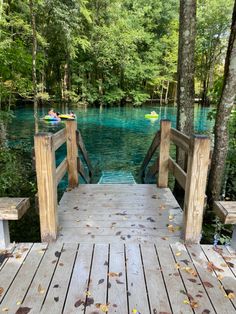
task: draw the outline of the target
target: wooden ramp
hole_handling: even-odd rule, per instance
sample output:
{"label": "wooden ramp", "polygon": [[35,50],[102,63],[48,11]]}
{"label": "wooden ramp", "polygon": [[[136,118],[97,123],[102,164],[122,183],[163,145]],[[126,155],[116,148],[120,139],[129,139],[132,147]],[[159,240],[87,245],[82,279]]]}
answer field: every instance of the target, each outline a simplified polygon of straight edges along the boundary
{"label": "wooden ramp", "polygon": [[159,189],[155,185],[135,184],[118,184],[104,185],[90,184],[81,186],[65,193],[60,202],[59,211],[59,224],[60,228],[59,237],[59,241],[64,243],[68,242],[103,243],[122,243],[126,242],[141,243],[152,243],[158,239],[162,242],[169,241],[173,242],[180,239],[182,224],[182,211],[169,188]]}
{"label": "wooden ramp", "polygon": [[0,312],[14,314],[26,313],[65,314],[80,313],[99,314],[106,313],[129,314],[133,313],[150,314],[181,314],[195,313],[204,314],[215,313],[233,314],[236,310],[236,300],[234,296],[236,288],[236,256],[224,247],[215,250],[212,246],[204,245],[185,246],[181,243],[157,245],[112,243],[114,244],[70,244],[56,243],[49,245],[37,243],[35,244],[20,244],[16,246],[12,253],[1,253],[2,264],[0,268]]}

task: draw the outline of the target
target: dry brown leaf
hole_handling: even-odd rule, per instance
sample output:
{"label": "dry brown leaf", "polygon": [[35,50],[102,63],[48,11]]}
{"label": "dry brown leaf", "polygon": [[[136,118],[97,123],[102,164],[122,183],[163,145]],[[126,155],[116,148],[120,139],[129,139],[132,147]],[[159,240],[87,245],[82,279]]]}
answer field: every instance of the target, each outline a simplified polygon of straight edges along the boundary
{"label": "dry brown leaf", "polygon": [[109,272],[108,275],[110,277],[119,277],[119,273],[117,272]]}
{"label": "dry brown leaf", "polygon": [[209,282],[205,281],[204,283],[203,281],[203,285],[208,288],[213,288],[214,286]]}
{"label": "dry brown leaf", "polygon": [[0,287],[0,297],[4,291],[4,288],[2,287]]}
{"label": "dry brown leaf", "polygon": [[213,263],[209,261],[207,264],[207,269],[209,272],[213,272],[215,269],[215,271],[224,272],[224,270],[220,268],[219,268],[213,264]]}

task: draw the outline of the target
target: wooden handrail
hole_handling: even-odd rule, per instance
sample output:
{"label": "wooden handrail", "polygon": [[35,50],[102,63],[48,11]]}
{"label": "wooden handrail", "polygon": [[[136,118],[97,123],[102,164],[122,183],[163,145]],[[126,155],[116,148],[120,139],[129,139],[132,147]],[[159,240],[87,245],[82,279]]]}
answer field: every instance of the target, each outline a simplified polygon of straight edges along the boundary
{"label": "wooden handrail", "polygon": [[157,158],[157,159],[153,164],[151,167],[149,167],[146,173],[144,180],[145,184],[147,181],[148,183],[150,179],[157,175],[159,168],[159,158]]}
{"label": "wooden handrail", "polygon": [[186,178],[187,175],[181,167],[170,157],[169,158],[169,169],[170,171],[174,176],[182,188],[185,190]]}
{"label": "wooden handrail", "polygon": [[79,157],[78,156],[78,161],[77,159],[78,165],[78,169],[79,173],[84,180],[87,184],[91,182],[91,178],[87,175],[84,167],[82,162],[81,161]]}
{"label": "wooden handrail", "polygon": [[140,170],[139,172],[142,179],[145,177],[145,173],[147,166],[151,160],[155,152],[159,146],[160,144],[160,131],[156,131],[158,132],[156,133],[145,157],[140,168]]}
{"label": "wooden handrail", "polygon": [[171,128],[170,140],[176,145],[183,150],[188,153],[189,149],[190,141],[190,137],[173,128]]}
{"label": "wooden handrail", "polygon": [[77,129],[76,134],[76,139],[77,145],[81,152],[85,162],[86,162],[87,168],[88,166],[90,180],[92,179],[94,172],[92,165],[90,160],[86,149],[84,144],[83,139],[80,132]]}
{"label": "wooden handrail", "polygon": [[59,184],[61,180],[64,176],[66,173],[68,169],[68,167],[67,158],[64,158],[64,159],[56,169],[56,179],[57,185]]}
{"label": "wooden handrail", "polygon": [[62,145],[65,143],[66,139],[66,130],[64,127],[63,129],[52,135],[53,147],[55,151]]}

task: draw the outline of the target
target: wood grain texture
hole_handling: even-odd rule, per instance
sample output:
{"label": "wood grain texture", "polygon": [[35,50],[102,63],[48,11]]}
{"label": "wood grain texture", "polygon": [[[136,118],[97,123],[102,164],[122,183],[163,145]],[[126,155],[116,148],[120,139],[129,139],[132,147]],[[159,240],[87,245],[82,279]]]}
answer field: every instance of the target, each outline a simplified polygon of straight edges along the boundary
{"label": "wood grain texture", "polygon": [[56,169],[56,179],[57,185],[59,184],[61,180],[65,175],[68,169],[68,167],[67,158],[64,158],[62,162],[60,164]]}
{"label": "wood grain texture", "polygon": [[201,236],[204,204],[206,184],[207,178],[209,159],[210,145],[210,141],[208,137],[202,136],[194,136],[191,140],[190,150],[188,158],[188,162],[186,183],[184,203],[184,238],[186,242],[191,243],[199,243]]}
{"label": "wood grain texture", "polygon": [[169,158],[169,169],[170,171],[174,176],[182,188],[185,190],[186,180],[186,174],[182,168],[170,157]]}
{"label": "wood grain texture", "polygon": [[168,180],[169,156],[170,138],[171,122],[168,120],[162,120],[161,123],[160,145],[159,160],[159,168],[158,183],[158,187],[163,188],[167,187],[168,185]]}
{"label": "wood grain texture", "polygon": [[183,150],[187,153],[188,153],[189,149],[190,141],[190,137],[179,131],[177,129],[171,128],[171,132],[170,137],[171,141],[177,146]]}
{"label": "wood grain texture", "polygon": [[3,220],[19,220],[25,213],[29,208],[30,207],[30,203],[29,198],[15,198],[5,197],[1,197],[0,200],[0,219]]}
{"label": "wood grain texture", "polygon": [[215,202],[214,203],[214,210],[224,224],[236,224],[236,202],[234,201],[217,201]]}
{"label": "wood grain texture", "polygon": [[63,129],[59,131],[54,134],[53,134],[52,138],[53,146],[55,151],[62,145],[65,143],[66,139],[66,130],[64,127]]}
{"label": "wood grain texture", "polygon": [[52,134],[48,133],[39,133],[34,136],[35,150],[36,169],[37,181],[38,193],[39,205],[40,221],[41,237],[42,241],[49,242],[55,240],[57,236],[57,192],[56,171],[55,156],[55,152],[52,139]]}
{"label": "wood grain texture", "polygon": [[66,137],[67,153],[68,171],[68,175],[69,187],[72,188],[76,187],[78,184],[78,172],[77,165],[78,149],[76,141],[76,139],[77,121],[66,121]]}

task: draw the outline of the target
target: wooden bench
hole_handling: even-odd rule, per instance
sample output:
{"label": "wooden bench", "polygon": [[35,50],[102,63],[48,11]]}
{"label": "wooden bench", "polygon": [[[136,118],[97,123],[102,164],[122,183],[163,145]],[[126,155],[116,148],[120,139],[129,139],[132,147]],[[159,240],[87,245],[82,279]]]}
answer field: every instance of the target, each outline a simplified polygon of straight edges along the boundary
{"label": "wooden bench", "polygon": [[231,242],[231,246],[235,249],[236,249],[236,201],[216,201],[218,202],[214,202],[214,209],[216,213],[219,217],[222,223],[227,224],[233,224],[234,226],[234,228]]}
{"label": "wooden bench", "polygon": [[23,216],[30,206],[29,198],[17,198],[1,197],[0,200],[0,248],[6,248],[10,243],[10,238],[9,231],[8,220],[18,220]]}

